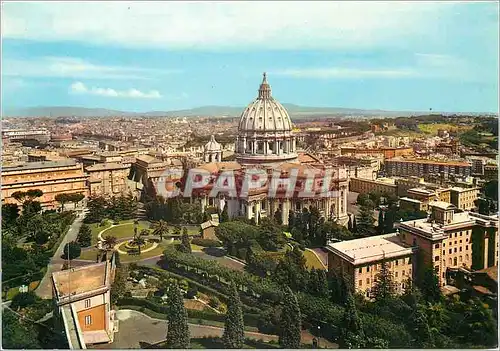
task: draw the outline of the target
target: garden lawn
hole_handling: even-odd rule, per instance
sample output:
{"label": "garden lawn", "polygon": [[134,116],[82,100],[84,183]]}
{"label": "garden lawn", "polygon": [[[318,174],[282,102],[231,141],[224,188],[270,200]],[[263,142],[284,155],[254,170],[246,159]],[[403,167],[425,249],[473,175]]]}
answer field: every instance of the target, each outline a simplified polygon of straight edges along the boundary
{"label": "garden lawn", "polygon": [[109,222],[104,226],[100,226],[99,224],[101,223],[95,223],[89,224],[89,226],[91,229],[92,236],[91,243],[92,246],[97,244],[98,238],[98,233],[103,230],[110,227],[111,226],[111,222]]}
{"label": "garden lawn", "polygon": [[[121,224],[114,226],[112,226],[105,230],[101,235],[103,238],[107,236],[113,236],[118,239],[127,238],[132,238],[134,235],[134,226],[133,219],[129,221],[124,221],[119,223]],[[149,229],[150,225],[150,222],[144,221],[139,221],[137,233],[144,229]],[[101,230],[105,229],[101,226]]]}
{"label": "garden lawn", "polygon": [[306,260],[306,267],[309,269],[315,268],[316,269],[321,269],[326,270],[325,266],[323,264],[314,253],[308,250],[303,251],[303,253]]}
{"label": "garden lawn", "polygon": [[[120,258],[121,262],[127,263],[136,262],[145,259],[161,255],[167,246],[180,242],[176,240],[172,241],[163,239],[165,240],[154,249],[144,253],[141,253],[141,255],[128,255],[120,254]],[[95,260],[99,251],[97,248],[93,247],[82,251],[81,255],[76,259],[89,260]],[[123,251],[125,251],[123,245],[119,248]]]}

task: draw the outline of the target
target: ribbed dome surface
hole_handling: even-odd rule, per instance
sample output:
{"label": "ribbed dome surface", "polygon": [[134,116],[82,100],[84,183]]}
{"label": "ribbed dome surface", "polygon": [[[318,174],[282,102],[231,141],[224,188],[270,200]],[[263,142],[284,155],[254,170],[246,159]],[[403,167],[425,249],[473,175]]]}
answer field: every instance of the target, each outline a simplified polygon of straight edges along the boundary
{"label": "ribbed dome surface", "polygon": [[267,81],[265,72],[262,83],[260,86],[258,97],[251,103],[247,107],[241,115],[238,129],[242,132],[277,132],[292,131],[292,122],[285,108],[276,100],[271,95],[271,89]]}

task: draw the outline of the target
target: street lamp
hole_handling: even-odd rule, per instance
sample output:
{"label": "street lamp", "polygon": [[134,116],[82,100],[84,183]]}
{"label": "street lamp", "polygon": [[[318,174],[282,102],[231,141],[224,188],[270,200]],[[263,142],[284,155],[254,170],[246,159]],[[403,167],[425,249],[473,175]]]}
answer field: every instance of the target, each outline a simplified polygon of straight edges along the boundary
{"label": "street lamp", "polygon": [[318,337],[317,341],[318,339],[317,345],[319,349],[320,347],[320,327],[321,329],[320,325],[317,326],[318,330]]}

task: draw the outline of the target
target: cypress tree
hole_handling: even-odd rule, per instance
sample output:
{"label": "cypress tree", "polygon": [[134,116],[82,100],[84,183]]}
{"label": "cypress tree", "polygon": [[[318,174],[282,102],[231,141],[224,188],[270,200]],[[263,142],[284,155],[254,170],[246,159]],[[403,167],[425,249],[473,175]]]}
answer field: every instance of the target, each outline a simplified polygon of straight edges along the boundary
{"label": "cypress tree", "polygon": [[422,281],[420,285],[420,289],[422,293],[424,299],[429,302],[439,302],[442,297],[441,291],[439,285],[439,279],[436,273],[432,267],[427,267],[424,271]]}
{"label": "cypress tree", "polygon": [[384,212],[381,210],[379,210],[378,219],[378,225],[377,229],[379,234],[383,234],[384,232],[384,221],[385,217],[384,216]]}
{"label": "cypress tree", "polygon": [[283,300],[283,305],[281,313],[279,333],[279,343],[282,348],[289,349],[296,349],[300,348],[301,332],[301,314],[297,299],[288,286],[287,286]]}
{"label": "cypress tree", "polygon": [[378,301],[380,301],[394,296],[395,292],[395,285],[393,277],[390,271],[386,262],[382,262],[382,266],[380,272],[376,276],[374,285],[371,291],[372,296]]}
{"label": "cypress tree", "polygon": [[426,315],[420,306],[416,306],[411,319],[410,325],[412,330],[413,337],[413,346],[416,348],[433,348],[434,346],[432,332]]}
{"label": "cypress tree", "polygon": [[190,347],[190,335],[188,325],[188,316],[184,304],[182,295],[178,285],[175,283],[168,288],[168,318],[167,343],[167,348],[178,349],[186,349]]}
{"label": "cypress tree", "polygon": [[224,347],[230,349],[240,349],[243,347],[244,337],[244,325],[243,320],[242,305],[240,300],[238,291],[234,282],[231,286],[231,294],[228,301],[227,307],[228,307],[226,315],[224,331],[222,339],[223,339]]}
{"label": "cypress tree", "polygon": [[353,215],[352,224],[352,232],[355,233],[357,232],[357,226],[356,219],[355,215]]}
{"label": "cypress tree", "polygon": [[225,222],[229,221],[228,211],[227,207],[228,207],[226,204],[221,212],[219,221],[222,223]]}
{"label": "cypress tree", "polygon": [[319,269],[317,270],[318,286],[318,295],[321,297],[328,297],[330,293],[329,289],[330,291],[328,281],[325,270]]}
{"label": "cypress tree", "polygon": [[353,223],[351,215],[348,215],[348,230],[351,232],[353,232]]}
{"label": "cypress tree", "polygon": [[364,205],[360,207],[357,228],[358,235],[359,234],[366,237],[376,235],[376,229],[374,225],[375,221],[373,217],[373,207],[370,205]]}
{"label": "cypress tree", "polygon": [[362,348],[364,344],[365,337],[360,317],[359,317],[355,303],[354,298],[349,291],[346,298],[346,304],[345,308],[342,322],[341,335],[341,348]]}
{"label": "cypress tree", "polygon": [[181,251],[185,253],[192,253],[192,250],[188,234],[186,226],[185,228],[184,226],[183,231],[181,238],[181,243],[182,249]]}
{"label": "cypress tree", "polygon": [[312,268],[309,273],[308,276],[308,286],[307,291],[311,294],[317,296],[319,291],[318,290],[318,279],[317,272],[315,268]]}

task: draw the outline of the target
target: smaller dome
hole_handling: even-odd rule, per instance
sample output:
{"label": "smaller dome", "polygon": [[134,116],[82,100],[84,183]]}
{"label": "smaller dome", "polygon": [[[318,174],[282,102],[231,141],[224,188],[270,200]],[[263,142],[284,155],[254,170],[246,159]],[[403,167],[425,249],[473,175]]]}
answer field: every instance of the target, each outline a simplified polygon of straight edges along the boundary
{"label": "smaller dome", "polygon": [[204,150],[207,152],[217,152],[222,151],[222,147],[220,143],[219,143],[215,140],[214,135],[211,135],[210,141],[206,144],[205,145]]}

